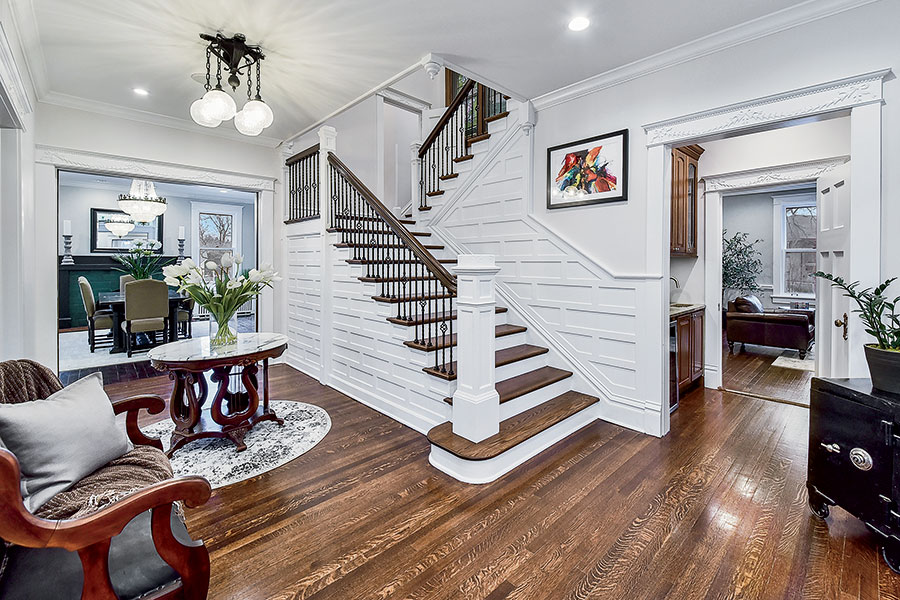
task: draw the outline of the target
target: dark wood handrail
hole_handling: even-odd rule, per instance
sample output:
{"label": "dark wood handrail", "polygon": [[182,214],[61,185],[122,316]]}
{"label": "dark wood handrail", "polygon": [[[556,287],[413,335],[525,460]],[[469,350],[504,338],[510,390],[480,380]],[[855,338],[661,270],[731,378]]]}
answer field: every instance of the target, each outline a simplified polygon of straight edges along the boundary
{"label": "dark wood handrail", "polygon": [[336,155],[329,151],[327,158],[332,167],[349,182],[391,229],[426,267],[444,286],[451,293],[455,295],[457,291],[456,277],[450,273],[399,221],[396,217],[353,173]]}
{"label": "dark wood handrail", "polygon": [[423,143],[418,153],[419,158],[424,157],[428,149],[432,146],[439,135],[469,93],[476,84],[475,80],[469,79],[461,89],[442,115],[433,129]]}
{"label": "dark wood handrail", "polygon": [[289,166],[298,162],[315,154],[319,152],[320,146],[319,144],[315,144],[315,145],[292,156],[285,161],[285,166]]}

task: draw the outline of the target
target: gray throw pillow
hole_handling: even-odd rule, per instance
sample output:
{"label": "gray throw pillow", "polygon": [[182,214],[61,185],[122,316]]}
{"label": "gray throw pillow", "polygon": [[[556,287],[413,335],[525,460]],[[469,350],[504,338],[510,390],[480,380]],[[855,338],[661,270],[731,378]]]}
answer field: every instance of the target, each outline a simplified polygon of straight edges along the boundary
{"label": "gray throw pillow", "polygon": [[110,400],[103,389],[102,375],[95,372],[44,399],[16,404],[0,404],[0,444],[14,454],[19,462],[21,473],[21,490],[26,508],[33,512],[57,494],[66,490],[85,477],[133,448],[123,428],[117,424]]}

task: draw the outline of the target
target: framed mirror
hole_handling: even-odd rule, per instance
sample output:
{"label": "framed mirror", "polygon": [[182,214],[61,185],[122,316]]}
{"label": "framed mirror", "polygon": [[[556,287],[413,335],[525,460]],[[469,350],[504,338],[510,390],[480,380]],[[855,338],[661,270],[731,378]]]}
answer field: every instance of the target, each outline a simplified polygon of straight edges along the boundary
{"label": "framed mirror", "polygon": [[132,230],[121,236],[115,234],[107,228],[106,223],[117,218],[128,217],[123,211],[112,209],[91,208],[91,253],[114,253],[129,249],[135,240],[156,240],[160,244],[158,252],[162,254],[163,234],[163,216],[161,215],[149,224],[136,223]]}

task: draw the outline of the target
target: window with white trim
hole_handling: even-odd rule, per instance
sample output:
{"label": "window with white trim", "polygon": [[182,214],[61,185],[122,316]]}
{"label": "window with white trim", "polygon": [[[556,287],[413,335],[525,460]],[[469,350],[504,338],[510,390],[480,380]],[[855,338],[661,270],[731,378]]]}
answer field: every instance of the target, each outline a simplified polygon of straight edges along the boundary
{"label": "window with white trim", "polygon": [[816,201],[814,192],[787,196],[775,197],[774,208],[774,217],[776,250],[775,261],[774,296],[813,299],[815,295],[815,282],[812,275],[816,270],[816,246],[817,224]]}

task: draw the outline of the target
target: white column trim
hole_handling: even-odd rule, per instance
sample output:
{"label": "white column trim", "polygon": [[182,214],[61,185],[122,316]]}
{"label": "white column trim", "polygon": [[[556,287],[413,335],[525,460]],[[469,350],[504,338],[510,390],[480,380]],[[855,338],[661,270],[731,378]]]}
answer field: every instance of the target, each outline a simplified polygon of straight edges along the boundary
{"label": "white column trim", "polygon": [[24,116],[31,113],[33,109],[27,91],[27,87],[22,77],[17,65],[5,31],[1,22],[0,25],[0,103],[6,106],[9,115],[16,129],[23,129]]}

